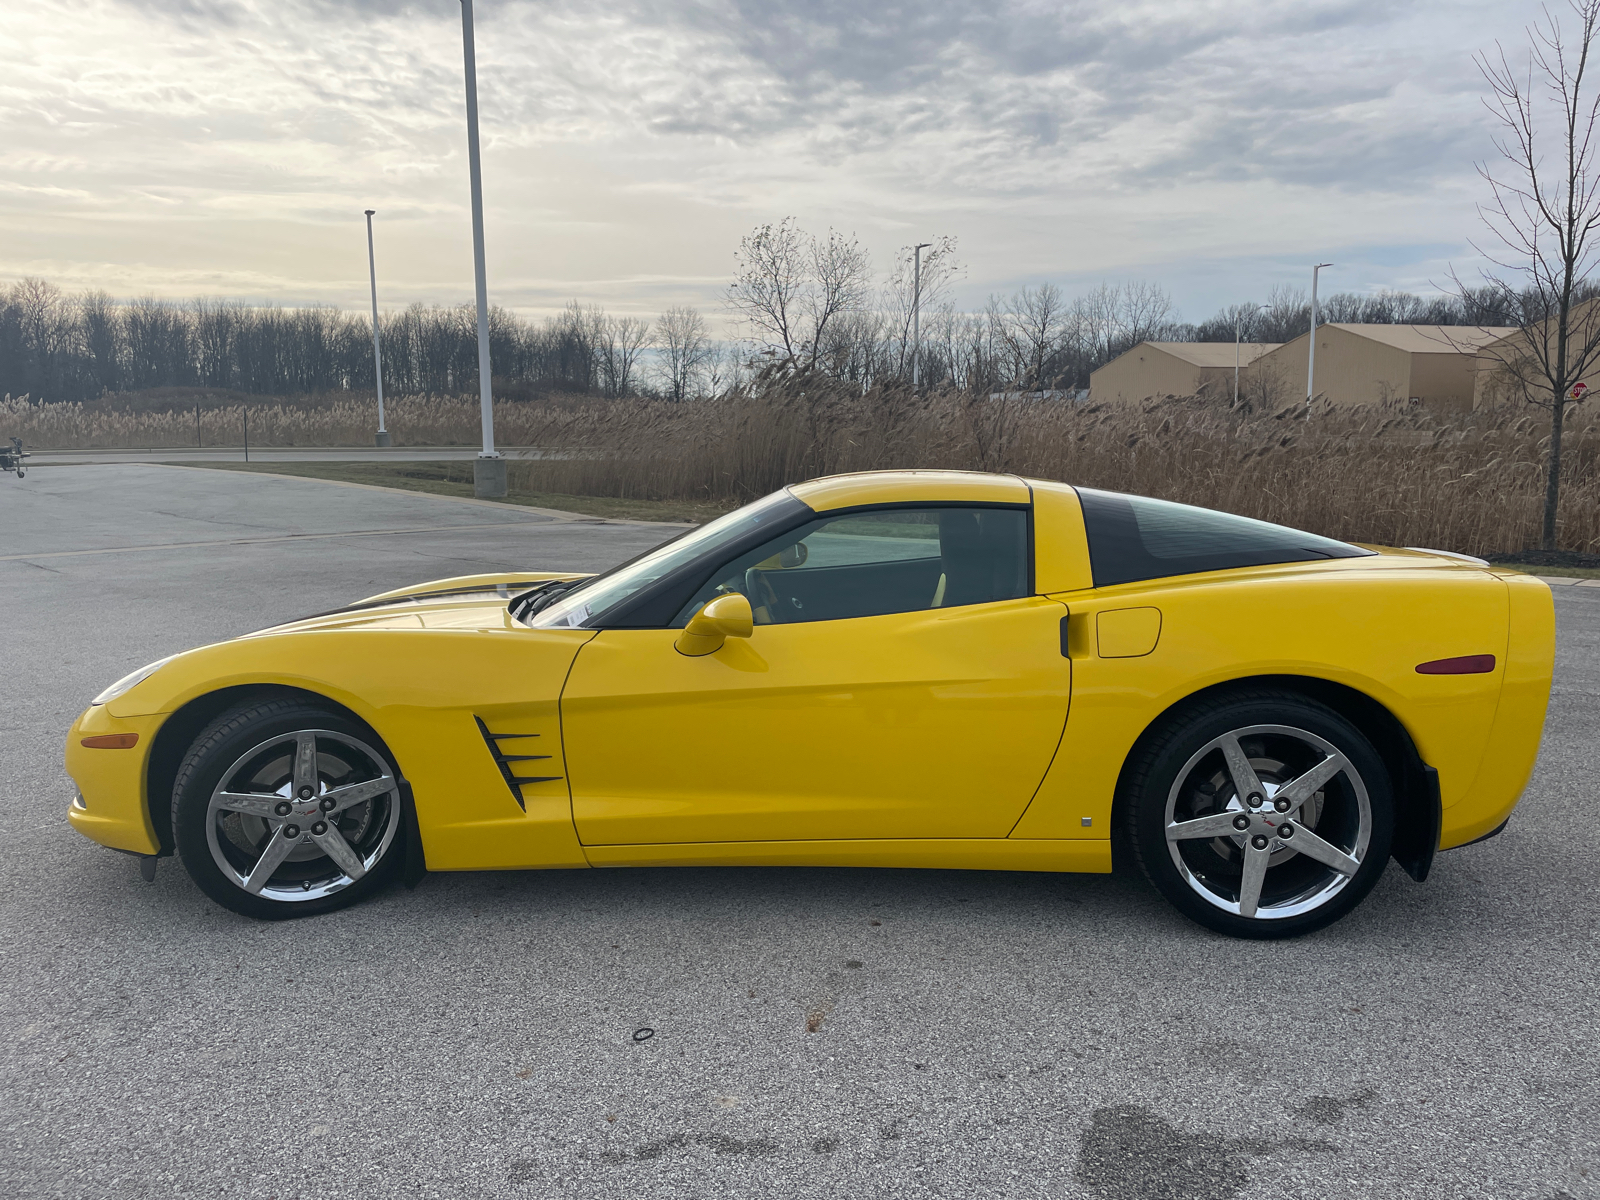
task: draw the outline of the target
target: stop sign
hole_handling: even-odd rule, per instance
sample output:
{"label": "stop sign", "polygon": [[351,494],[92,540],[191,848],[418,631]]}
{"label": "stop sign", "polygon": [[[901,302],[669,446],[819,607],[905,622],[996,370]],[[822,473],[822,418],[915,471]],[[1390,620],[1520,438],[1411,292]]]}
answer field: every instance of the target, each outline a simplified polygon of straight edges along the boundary
{"label": "stop sign", "polygon": [[1588,390],[1588,385],[1581,380],[1573,385],[1571,391],[1571,395],[1574,400],[1581,400]]}

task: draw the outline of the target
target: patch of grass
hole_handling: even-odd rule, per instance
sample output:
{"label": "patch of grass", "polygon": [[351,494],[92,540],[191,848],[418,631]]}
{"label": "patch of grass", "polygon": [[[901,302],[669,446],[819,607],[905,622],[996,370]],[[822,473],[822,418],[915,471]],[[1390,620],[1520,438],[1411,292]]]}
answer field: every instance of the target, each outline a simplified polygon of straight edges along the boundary
{"label": "patch of grass", "polygon": [[[203,463],[171,463],[167,465],[285,475],[387,487],[451,497],[473,498],[473,465],[471,461],[365,462],[325,461],[321,462]],[[612,519],[702,523],[730,510],[735,504],[700,504],[690,501],[658,500],[635,500],[523,490],[512,487],[502,503],[547,508]]]}
{"label": "patch of grass", "polygon": [[1496,561],[1493,565],[1498,568],[1503,567],[1533,575],[1540,576],[1591,578],[1600,578],[1600,568],[1588,568],[1541,565],[1512,561]]}

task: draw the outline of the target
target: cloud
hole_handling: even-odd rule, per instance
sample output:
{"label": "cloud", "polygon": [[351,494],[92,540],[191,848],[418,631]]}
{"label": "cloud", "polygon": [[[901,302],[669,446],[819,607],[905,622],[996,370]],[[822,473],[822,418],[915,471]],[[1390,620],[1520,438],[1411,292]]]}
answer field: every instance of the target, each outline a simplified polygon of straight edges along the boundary
{"label": "cloud", "polygon": [[[573,294],[619,306],[712,300],[740,233],[790,212],[811,226],[856,229],[882,258],[914,232],[958,234],[970,266],[968,298],[1027,279],[1168,272],[1188,280],[1193,306],[1267,290],[1262,265],[1357,247],[1455,244],[1469,254],[1473,161],[1490,153],[1472,54],[1500,35],[1514,46],[1528,12],[1491,0],[1420,0],[1404,7],[1372,0],[1021,0],[864,4],[857,0],[624,0],[601,7],[578,0],[477,0],[477,25],[491,257],[514,305],[553,308]],[[466,297],[459,14],[455,0],[34,0],[0,10],[0,218],[15,235],[0,247],[0,278],[48,266],[69,283],[107,271],[158,289],[202,277],[292,299],[359,303],[365,261],[349,215],[378,206],[396,293],[451,301]],[[1228,262],[1258,278],[1226,279]]]}

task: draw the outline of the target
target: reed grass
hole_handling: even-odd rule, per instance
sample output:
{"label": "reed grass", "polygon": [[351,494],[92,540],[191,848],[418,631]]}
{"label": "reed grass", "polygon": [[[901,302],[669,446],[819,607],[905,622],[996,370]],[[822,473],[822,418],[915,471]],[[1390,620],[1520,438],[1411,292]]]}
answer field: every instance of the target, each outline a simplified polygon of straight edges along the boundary
{"label": "reed grass", "polygon": [[[247,413],[250,444],[264,446],[371,447],[377,422],[374,398],[325,394],[294,401],[277,398],[242,398],[237,393],[200,399],[182,398],[156,409],[138,394],[100,402],[30,403],[27,397],[0,399],[0,437],[20,437],[30,449],[183,448],[201,446],[241,446]],[[476,397],[425,395],[386,399],[386,425],[396,446],[463,446],[479,444],[479,406]],[[539,403],[497,403],[496,430],[501,445],[532,445],[548,439],[566,420],[574,402],[558,397]]]}
{"label": "reed grass", "polygon": [[[1051,400],[980,397],[954,392],[916,399],[903,389],[882,389],[863,396],[829,384],[795,385],[697,403],[596,402],[574,412],[560,433],[591,453],[560,459],[511,464],[512,477],[529,490],[737,504],[802,479],[846,471],[914,467],[1003,471],[1226,510],[1356,542],[1428,546],[1477,554],[1514,552],[1537,544],[1542,510],[1547,418],[1537,411],[1443,415],[1405,405],[1352,409],[1294,404],[1276,411],[1233,409],[1196,397],[1169,397],[1133,406],[1080,405]],[[1600,551],[1600,424],[1584,413],[1567,427],[1559,533],[1564,550]]]}
{"label": "reed grass", "polygon": [[[510,486],[524,492],[729,507],[805,478],[854,470],[917,467],[1005,471],[1222,509],[1348,540],[1434,547],[1478,554],[1509,554],[1538,544],[1549,417],[1536,410],[1443,415],[1414,406],[1235,408],[1197,397],[1167,397],[1136,405],[1107,406],[946,391],[922,398],[897,385],[861,392],[829,381],[763,382],[720,398],[682,403],[563,396],[496,406],[497,441],[558,452],[556,457],[509,463]],[[194,410],[134,411],[105,405],[39,404],[0,401],[0,437],[19,436],[31,447],[82,448],[195,445]],[[322,397],[314,404],[249,405],[252,445],[371,445],[372,402]],[[1600,416],[1579,409],[1568,424],[1558,536],[1563,550],[1600,553]],[[418,396],[390,400],[388,425],[397,445],[477,445],[478,405],[472,397]],[[238,444],[243,405],[232,403],[200,410],[205,444]]]}

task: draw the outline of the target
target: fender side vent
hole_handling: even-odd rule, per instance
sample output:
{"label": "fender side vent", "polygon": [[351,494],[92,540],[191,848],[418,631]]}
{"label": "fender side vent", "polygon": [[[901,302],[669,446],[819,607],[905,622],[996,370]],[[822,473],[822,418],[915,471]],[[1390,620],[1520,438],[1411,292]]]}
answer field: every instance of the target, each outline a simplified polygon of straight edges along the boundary
{"label": "fender side vent", "polygon": [[475,721],[489,751],[519,807],[527,811],[520,785],[560,780],[563,776],[529,776],[517,774],[521,768],[514,764],[551,759],[552,755],[524,754],[505,754],[499,746],[502,741],[536,738],[542,735],[525,733],[492,733],[481,718],[474,716]]}

